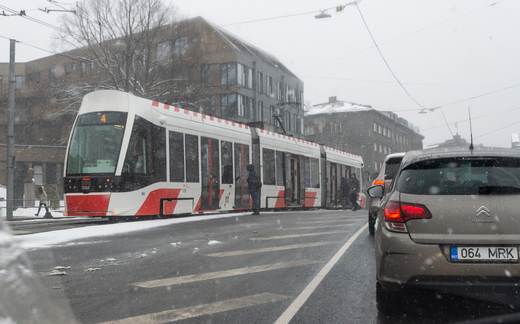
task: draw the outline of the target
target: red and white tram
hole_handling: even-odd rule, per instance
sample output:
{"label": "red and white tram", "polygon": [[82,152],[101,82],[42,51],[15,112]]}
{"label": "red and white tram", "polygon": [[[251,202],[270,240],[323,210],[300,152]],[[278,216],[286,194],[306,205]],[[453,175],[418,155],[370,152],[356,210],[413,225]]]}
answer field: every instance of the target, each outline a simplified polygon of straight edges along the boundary
{"label": "red and white tram", "polygon": [[123,92],[107,90],[92,92],[84,97],[68,144],[64,180],[66,216],[162,216],[197,213],[208,211],[229,211],[250,209],[251,203],[247,188],[247,164],[253,164],[263,184],[261,191],[261,208],[322,207],[335,207],[340,205],[339,188],[341,177],[354,172],[360,177],[363,164],[361,157],[303,140],[234,122],[137,97]]}

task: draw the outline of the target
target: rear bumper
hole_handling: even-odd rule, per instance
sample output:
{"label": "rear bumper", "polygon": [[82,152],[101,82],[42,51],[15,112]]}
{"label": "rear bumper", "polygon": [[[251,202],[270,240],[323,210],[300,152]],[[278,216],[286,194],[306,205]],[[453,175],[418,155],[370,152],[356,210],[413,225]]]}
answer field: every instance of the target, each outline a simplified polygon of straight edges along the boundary
{"label": "rear bumper", "polygon": [[376,236],[376,251],[377,279],[383,287],[390,289],[409,287],[425,288],[447,293],[467,295],[481,299],[487,295],[513,294],[520,295],[520,264],[488,263],[452,263],[449,259],[448,246],[433,244],[418,244],[411,240],[408,234],[394,233],[383,228],[382,224],[378,224]]}

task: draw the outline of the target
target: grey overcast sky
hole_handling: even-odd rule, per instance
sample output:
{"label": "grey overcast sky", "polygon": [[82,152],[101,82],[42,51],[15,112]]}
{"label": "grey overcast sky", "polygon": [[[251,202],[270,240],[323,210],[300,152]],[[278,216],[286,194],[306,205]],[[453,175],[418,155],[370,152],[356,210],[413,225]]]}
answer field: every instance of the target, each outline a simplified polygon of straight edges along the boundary
{"label": "grey overcast sky", "polygon": [[[520,43],[518,37],[520,26],[520,0],[362,0],[360,7],[373,33],[390,65],[412,95],[425,107],[442,106],[449,123],[457,123],[458,131],[464,137],[469,137],[469,125],[467,121],[467,106],[471,106],[474,123],[474,135],[478,144],[510,147],[511,132],[520,132]],[[340,14],[330,11],[332,18],[319,20],[310,15],[245,24],[230,24],[260,18],[292,14],[336,6],[345,2],[337,0],[263,0],[259,1],[233,0],[177,0],[172,2],[184,17],[202,16],[217,24],[222,25],[231,32],[275,55],[305,81],[305,100],[314,104],[326,101],[329,96],[370,105],[383,109],[397,111],[417,108],[416,104],[407,97],[392,78],[372,44],[358,13],[354,7],[348,7]],[[54,51],[59,49],[59,41],[53,40],[54,30],[18,17],[0,17],[0,35],[15,38]],[[429,114],[420,114],[416,111],[404,111],[398,113],[419,127],[425,138],[425,145],[440,143],[451,136],[438,109]],[[56,25],[60,14],[47,14],[34,9],[50,6],[48,0],[0,0],[0,4],[17,10],[26,9],[28,15]],[[47,53],[19,44],[17,48],[17,61],[25,61],[48,55]],[[0,38],[0,62],[8,62],[8,41]],[[489,94],[466,102],[460,100],[484,94]],[[74,1],[62,0],[63,5]]]}

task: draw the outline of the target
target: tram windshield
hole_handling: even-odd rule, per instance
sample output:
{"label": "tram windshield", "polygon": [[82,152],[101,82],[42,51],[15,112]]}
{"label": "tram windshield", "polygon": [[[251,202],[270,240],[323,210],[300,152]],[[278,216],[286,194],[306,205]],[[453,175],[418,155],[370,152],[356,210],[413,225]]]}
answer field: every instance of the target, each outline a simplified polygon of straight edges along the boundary
{"label": "tram windshield", "polygon": [[97,112],[93,113],[89,113],[79,116],[72,137],[70,144],[67,161],[67,175],[102,174],[113,174],[115,171],[123,137],[126,123],[126,113],[118,112]]}

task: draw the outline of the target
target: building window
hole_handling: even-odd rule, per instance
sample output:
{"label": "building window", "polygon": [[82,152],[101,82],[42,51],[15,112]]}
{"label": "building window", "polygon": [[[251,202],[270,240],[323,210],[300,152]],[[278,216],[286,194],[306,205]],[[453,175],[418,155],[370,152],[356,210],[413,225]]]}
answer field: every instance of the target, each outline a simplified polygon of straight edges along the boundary
{"label": "building window", "polygon": [[202,64],[201,67],[201,82],[203,85],[207,85],[210,84],[210,65],[208,64]]}
{"label": "building window", "polygon": [[240,64],[237,64],[237,84],[243,87],[245,87],[246,80],[245,71],[244,65]]}
{"label": "building window", "polygon": [[264,83],[263,74],[264,73],[260,72],[258,74],[258,89],[257,89],[260,94],[264,93]]}
{"label": "building window", "polygon": [[375,123],[373,123],[373,132],[377,132],[377,124]]}
{"label": "building window", "polygon": [[269,120],[270,120],[272,125],[275,126],[279,125],[278,124],[278,121],[275,116],[277,116],[277,114],[276,110],[274,106],[271,106],[270,109],[270,116]]}
{"label": "building window", "polygon": [[248,119],[250,120],[253,119],[253,113],[255,105],[254,100],[253,98],[245,97],[245,112],[244,116]]}
{"label": "building window", "polygon": [[265,121],[264,116],[264,106],[262,101],[258,101],[257,114],[257,120],[260,121]]}
{"label": "building window", "polygon": [[162,62],[168,60],[171,54],[172,46],[170,41],[163,41],[165,42],[158,43],[157,46],[156,56],[156,60]]}
{"label": "building window", "polygon": [[22,89],[24,87],[25,83],[25,76],[21,75],[16,75],[15,78],[15,88],[18,89]]}
{"label": "building window", "polygon": [[378,151],[378,147],[377,143],[374,143],[374,151],[377,152]]}
{"label": "building window", "polygon": [[221,85],[236,85],[237,83],[237,64],[235,63],[225,63],[220,65],[220,69]]}
{"label": "building window", "polygon": [[221,113],[223,117],[235,117],[237,114],[237,94],[227,94],[221,96]]}
{"label": "building window", "polygon": [[179,37],[181,38],[177,38],[174,42],[173,49],[174,54],[178,56],[182,56],[183,55],[187,52],[189,44],[188,37]]}
{"label": "building window", "polygon": [[244,95],[239,95],[238,98],[238,116],[244,116],[245,112],[245,105],[246,97],[242,96]]}

